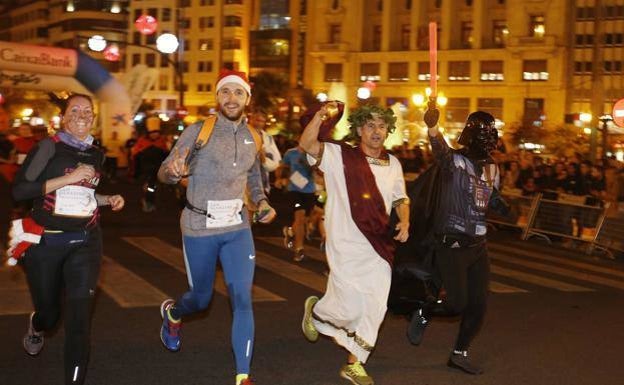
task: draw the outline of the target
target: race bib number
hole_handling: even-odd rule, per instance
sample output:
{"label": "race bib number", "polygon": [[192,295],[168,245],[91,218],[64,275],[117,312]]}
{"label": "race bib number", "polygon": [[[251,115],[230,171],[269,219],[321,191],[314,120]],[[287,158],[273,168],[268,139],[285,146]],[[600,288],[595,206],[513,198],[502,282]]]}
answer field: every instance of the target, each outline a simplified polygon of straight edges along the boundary
{"label": "race bib number", "polygon": [[240,199],[235,199],[231,200],[208,201],[207,206],[207,210],[206,228],[219,228],[237,225],[242,223],[242,217],[241,213],[243,205],[243,201]]}
{"label": "race bib number", "polygon": [[77,217],[91,217],[94,213],[97,207],[97,202],[95,198],[95,191],[94,189],[82,186],[75,186],[69,185],[56,190],[56,198],[54,210],[54,214],[57,215]]}

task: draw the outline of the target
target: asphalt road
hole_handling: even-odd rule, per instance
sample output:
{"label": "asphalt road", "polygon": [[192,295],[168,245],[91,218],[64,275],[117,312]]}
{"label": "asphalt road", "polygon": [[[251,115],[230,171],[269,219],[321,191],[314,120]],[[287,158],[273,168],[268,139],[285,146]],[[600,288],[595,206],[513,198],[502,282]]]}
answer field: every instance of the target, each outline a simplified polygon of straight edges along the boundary
{"label": "asphalt road", "polygon": [[[482,376],[470,376],[447,368],[445,364],[458,328],[456,320],[436,319],[429,325],[422,346],[412,347],[405,337],[406,319],[389,314],[383,324],[376,348],[366,367],[378,385],[455,384],[509,385],[542,384],[622,384],[624,380],[621,347],[624,336],[624,264],[620,261],[611,261],[588,257],[575,250],[552,247],[538,241],[519,241],[516,234],[501,231],[492,234],[490,245],[492,260],[492,283],[488,313],[483,328],[470,353],[487,370]],[[213,302],[207,311],[184,320],[182,350],[172,354],[162,347],[159,338],[160,319],[158,305],[166,297],[176,297],[186,290],[187,283],[183,268],[177,210],[171,194],[162,190],[157,211],[147,214],[140,211],[137,186],[121,182],[104,188],[120,191],[128,197],[127,208],[121,214],[103,213],[105,256],[93,323],[91,356],[87,385],[149,384],[230,385],[234,383],[234,366],[230,343],[231,311],[222,287],[218,282]],[[309,295],[322,293],[325,284],[324,267],[316,239],[307,245],[309,257],[300,263],[292,262],[290,253],[281,245],[280,230],[285,220],[283,215],[274,225],[256,227],[257,267],[255,279],[255,301],[256,339],[252,375],[259,385],[328,385],[347,384],[337,374],[347,355],[331,341],[323,338],[313,345],[305,340],[300,329],[303,301]],[[1,267],[0,275],[0,385],[54,385],[62,383],[63,325],[46,338],[45,350],[35,359],[25,355],[21,343],[31,305],[20,268]],[[6,217],[7,199],[0,199],[0,215]],[[272,198],[278,208],[283,208],[283,199],[278,195]],[[5,235],[6,223],[1,223],[0,232]]]}

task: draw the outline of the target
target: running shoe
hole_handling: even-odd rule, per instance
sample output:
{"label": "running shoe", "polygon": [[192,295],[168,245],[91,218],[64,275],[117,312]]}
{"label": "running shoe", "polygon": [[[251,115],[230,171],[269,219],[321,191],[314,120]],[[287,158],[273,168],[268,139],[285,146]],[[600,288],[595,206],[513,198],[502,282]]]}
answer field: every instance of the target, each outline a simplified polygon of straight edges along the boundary
{"label": "running shoe", "polygon": [[366,372],[361,362],[358,361],[352,364],[348,364],[343,366],[340,371],[340,376],[348,380],[352,383],[356,385],[374,385],[374,381]]}
{"label": "running shoe", "polygon": [[289,249],[293,249],[294,245],[294,237],[292,234],[292,230],[289,226],[284,226],[282,230],[283,235],[284,239],[283,238],[284,246]]}
{"label": "running shoe", "polygon": [[312,312],[315,305],[319,300],[319,298],[315,296],[311,296],[306,299],[304,306],[304,314],[302,322],[302,330],[304,335],[308,341],[313,342],[318,341],[318,332],[315,327],[312,320]]}
{"label": "running shoe", "polygon": [[293,256],[293,260],[296,262],[298,262],[302,261],[305,257],[305,255],[303,249],[298,249]]}
{"label": "running shoe", "polygon": [[238,385],[255,385],[256,383],[253,379],[249,378],[245,378],[247,379],[243,379]]}
{"label": "running shoe", "polygon": [[23,346],[25,350],[30,356],[34,356],[38,355],[41,351],[43,347],[44,343],[44,339],[43,332],[37,332],[34,328],[32,322],[35,312],[31,312],[28,323],[28,327],[27,332],[23,339]]}
{"label": "running shoe", "polygon": [[460,351],[454,350],[451,354],[447,363],[447,366],[464,371],[466,373],[474,375],[479,375],[483,373],[483,369],[470,361],[467,355],[467,351]]}
{"label": "running shoe", "polygon": [[422,314],[422,309],[418,309],[420,310],[414,312],[407,330],[407,337],[411,344],[418,346],[421,343],[428,321]]}
{"label": "running shoe", "polygon": [[163,345],[170,351],[175,352],[179,350],[181,342],[180,339],[180,331],[182,324],[181,320],[174,320],[169,313],[169,309],[176,303],[171,299],[167,299],[161,304],[160,309],[161,316],[163,320],[160,334]]}

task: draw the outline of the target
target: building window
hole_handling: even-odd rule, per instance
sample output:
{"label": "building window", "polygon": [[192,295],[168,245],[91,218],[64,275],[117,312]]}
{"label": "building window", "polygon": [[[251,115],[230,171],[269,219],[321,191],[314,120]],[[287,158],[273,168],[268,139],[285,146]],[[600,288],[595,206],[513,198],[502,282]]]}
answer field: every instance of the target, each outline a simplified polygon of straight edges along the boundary
{"label": "building window", "polygon": [[212,85],[209,83],[198,83],[197,86],[197,91],[200,92],[210,92],[212,89]]}
{"label": "building window", "polygon": [[503,69],[504,61],[480,61],[480,81],[504,81],[504,74]]}
{"label": "building window", "polygon": [[148,35],[145,36],[146,45],[147,44],[156,44],[156,39],[157,37],[155,32],[154,34]]}
{"label": "building window", "polygon": [[445,117],[447,122],[464,122],[468,116],[470,112],[470,98],[448,98]]}
{"label": "building window", "polygon": [[152,53],[148,53],[145,57],[145,62],[148,67],[152,68],[156,67],[156,55]]}
{"label": "building window", "polygon": [[241,47],[241,40],[236,38],[232,38],[234,39],[223,39],[222,44],[222,48],[225,49],[240,49]]}
{"label": "building window", "polygon": [[213,48],[213,40],[211,39],[199,39],[198,43],[198,47],[200,51],[205,51],[214,49]]}
{"label": "building window", "polygon": [[605,61],[604,64],[604,71],[607,73],[622,73],[622,62],[620,61]]}
{"label": "building window", "polygon": [[523,60],[523,81],[547,81],[549,77],[547,66],[547,60]]}
{"label": "building window", "polygon": [[200,6],[213,6],[214,4],[214,0],[200,0]]}
{"label": "building window", "polygon": [[162,8],[161,13],[162,11],[162,16],[161,21],[163,22],[167,22],[171,21],[171,8]]}
{"label": "building window", "polygon": [[382,26],[380,25],[374,25],[373,28],[373,35],[372,39],[373,51],[379,51],[381,50],[381,46]]}
{"label": "building window", "polygon": [[339,24],[331,24],[330,26],[329,33],[329,37],[328,42],[331,44],[336,44],[341,42],[341,25]]}
{"label": "building window", "polygon": [[223,63],[223,67],[227,69],[232,70],[238,71],[240,66],[240,63],[236,61],[232,62],[225,62]]}
{"label": "building window", "polygon": [[360,81],[364,82],[367,81],[373,81],[375,82],[380,81],[380,67],[379,63],[360,63]]}
{"label": "building window", "polygon": [[576,61],[574,64],[574,73],[576,74],[591,73],[593,68],[592,63],[593,62],[587,61],[586,62],[580,61]]}
{"label": "building window", "polygon": [[503,114],[503,98],[477,98],[477,110],[484,111],[489,113],[497,119],[502,120]]}
{"label": "building window", "polygon": [[543,38],[545,34],[545,20],[543,15],[529,15],[529,36],[536,38]]}
{"label": "building window", "polygon": [[579,34],[575,35],[575,46],[580,47],[592,46],[594,42],[594,35],[586,34]]}
{"label": "building window", "polygon": [[199,20],[199,25],[200,29],[209,28],[215,27],[214,26],[214,18],[213,16],[210,16],[206,17],[200,17]]}
{"label": "building window", "polygon": [[197,72],[212,72],[212,61],[200,61],[196,64],[198,64],[197,70],[199,71]]}
{"label": "building window", "polygon": [[141,38],[142,34],[139,32],[133,32],[133,44],[141,44]]}
{"label": "building window", "polygon": [[325,66],[325,82],[341,82],[343,78],[342,77],[342,67],[343,67],[341,63],[326,63]]}
{"label": "building window", "polygon": [[604,36],[604,44],[608,46],[621,46],[623,43],[623,34],[621,33],[606,33]]}
{"label": "building window", "polygon": [[163,68],[167,67],[169,65],[169,61],[170,61],[167,55],[163,54],[161,54],[160,57],[160,67]]}
{"label": "building window", "polygon": [[450,61],[448,68],[449,72],[448,79],[450,81],[470,81],[470,61]]}
{"label": "building window", "polygon": [[228,27],[238,27],[242,26],[242,18],[243,17],[230,15],[225,17],[225,26]]}
{"label": "building window", "polygon": [[410,24],[403,24],[401,27],[401,40],[400,38],[401,44],[401,49],[404,50],[409,50],[410,48],[410,42],[411,28]]}
{"label": "building window", "polygon": [[576,19],[577,21],[586,20],[593,20],[595,17],[595,8],[593,7],[578,7],[576,10]]}
{"label": "building window", "polygon": [[493,20],[493,29],[492,34],[493,38],[493,42],[496,47],[503,47],[505,46],[508,33],[507,25],[505,20]]}
{"label": "building window", "polygon": [[470,48],[472,47],[473,39],[472,35],[473,29],[473,23],[470,21],[466,21],[461,23],[461,44],[462,48]]}
{"label": "building window", "polygon": [[409,80],[409,66],[407,62],[394,62],[388,63],[388,81],[393,82],[404,82]]}
{"label": "building window", "polygon": [[418,81],[429,81],[431,77],[430,74],[430,63],[428,62],[418,62],[418,73],[417,77]]}
{"label": "building window", "polygon": [[141,55],[139,54],[133,54],[132,57],[132,66],[135,66],[141,63]]}
{"label": "building window", "polygon": [[168,84],[169,80],[168,75],[164,74],[160,74],[159,77],[159,90],[164,91],[168,89]]}

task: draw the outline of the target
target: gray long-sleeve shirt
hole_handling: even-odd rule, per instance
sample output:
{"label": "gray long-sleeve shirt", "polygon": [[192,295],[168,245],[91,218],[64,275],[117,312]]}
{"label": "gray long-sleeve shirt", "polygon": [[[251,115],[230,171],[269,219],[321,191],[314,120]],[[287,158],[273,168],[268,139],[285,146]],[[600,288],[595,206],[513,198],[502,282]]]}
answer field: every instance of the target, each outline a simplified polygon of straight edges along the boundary
{"label": "gray long-sleeve shirt", "polygon": [[[266,198],[263,190],[260,169],[260,163],[255,143],[249,128],[245,119],[238,125],[219,113],[213,130],[207,144],[200,149],[194,156],[190,164],[190,173],[186,195],[187,202],[196,207],[205,211],[209,201],[220,201],[238,199],[242,200],[246,186],[248,185],[251,199],[256,204]],[[180,222],[183,236],[201,236],[219,234],[250,227],[246,208],[242,210],[242,223],[227,227],[211,228],[206,228],[206,215],[197,213],[185,208],[182,213]],[[198,122],[185,129],[170,154],[161,165],[158,174],[158,179],[165,183],[174,184],[179,180],[167,174],[166,169],[168,163],[172,162],[176,153],[185,154],[187,147],[192,152],[197,137],[201,128],[202,122]]]}

